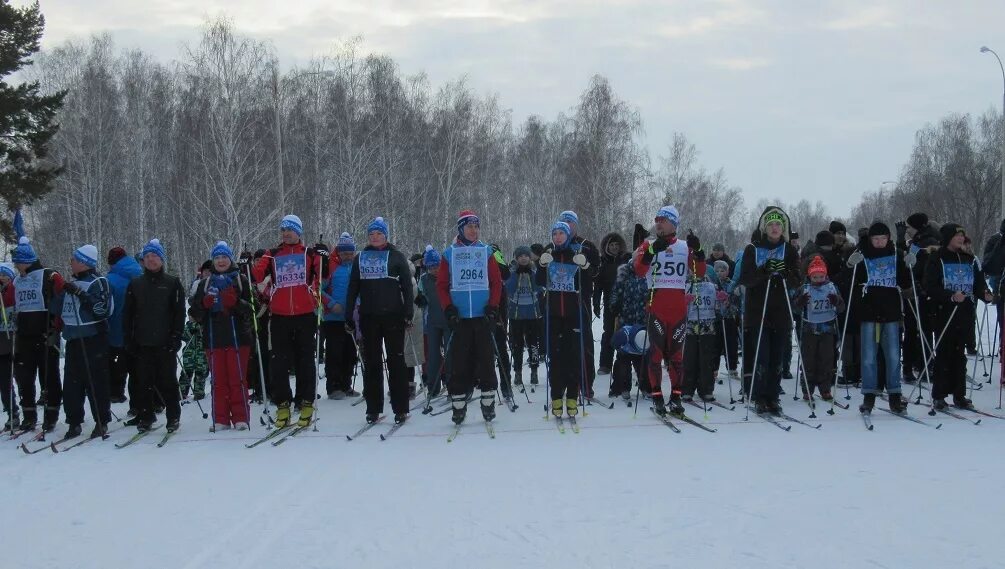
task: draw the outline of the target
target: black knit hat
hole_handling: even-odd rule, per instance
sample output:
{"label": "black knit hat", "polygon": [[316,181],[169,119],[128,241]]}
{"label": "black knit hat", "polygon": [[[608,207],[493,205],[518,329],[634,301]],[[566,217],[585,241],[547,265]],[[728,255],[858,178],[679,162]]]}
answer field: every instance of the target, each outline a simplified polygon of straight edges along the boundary
{"label": "black knit hat", "polygon": [[954,223],[948,223],[941,226],[940,231],[942,247],[946,247],[954,236],[960,233],[966,234],[964,228],[958,224]]}
{"label": "black knit hat", "polygon": [[819,247],[832,247],[836,244],[832,233],[828,231],[824,230],[817,233],[814,240],[815,244]]}
{"label": "black knit hat", "polygon": [[910,215],[907,219],[906,222],[908,225],[917,231],[921,231],[924,227],[928,225],[929,221],[928,216],[924,213],[919,212]]}
{"label": "black knit hat", "polygon": [[538,256],[538,257],[542,255],[544,251],[544,248],[542,244],[536,243],[529,246],[534,255]]}
{"label": "black knit hat", "polygon": [[888,226],[884,223],[876,221],[869,227],[868,232],[868,237],[879,236],[891,236],[891,232]]}
{"label": "black knit hat", "polygon": [[835,220],[830,223],[829,227],[829,231],[832,235],[838,233],[843,233],[847,234],[847,230],[845,225],[840,222]]}
{"label": "black knit hat", "polygon": [[211,260],[207,260],[200,266],[200,271],[205,271],[214,269],[213,268],[213,263]]}

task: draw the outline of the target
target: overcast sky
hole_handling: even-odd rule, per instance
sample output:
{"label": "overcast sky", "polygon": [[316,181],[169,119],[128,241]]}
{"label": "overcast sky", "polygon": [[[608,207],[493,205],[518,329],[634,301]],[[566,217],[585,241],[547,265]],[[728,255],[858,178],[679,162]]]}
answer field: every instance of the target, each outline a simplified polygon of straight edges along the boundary
{"label": "overcast sky", "polygon": [[121,47],[139,47],[165,61],[178,57],[182,42],[193,42],[206,19],[223,13],[231,17],[240,32],[271,41],[285,65],[294,65],[330,49],[337,40],[362,34],[366,49],[392,55],[406,74],[425,71],[435,86],[466,73],[476,90],[497,93],[518,124],[530,113],[550,118],[573,107],[592,74],[607,75],[620,95],[640,109],[646,128],[646,145],[661,152],[677,129],[698,145],[703,165],[725,168],[731,182],[743,188],[748,206],[763,198],[824,200],[834,214],[845,215],[861,194],[897,177],[918,128],[951,112],[979,113],[1002,104],[1002,75],[993,56],[978,51],[985,43],[1005,56],[1004,0],[843,0],[593,1],[291,0],[40,0],[47,23],[44,47],[108,30]]}

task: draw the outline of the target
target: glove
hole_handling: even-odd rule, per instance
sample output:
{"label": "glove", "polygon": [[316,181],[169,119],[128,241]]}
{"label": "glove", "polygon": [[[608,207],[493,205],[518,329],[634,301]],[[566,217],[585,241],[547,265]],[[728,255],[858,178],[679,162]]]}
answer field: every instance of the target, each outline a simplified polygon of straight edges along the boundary
{"label": "glove", "polygon": [[585,256],[581,253],[576,253],[573,258],[573,262],[578,266],[583,269],[589,268],[589,264]]}
{"label": "glove", "polygon": [[349,319],[345,321],[344,325],[345,327],[345,331],[350,334],[354,333],[356,328],[354,320]]}
{"label": "glove", "polygon": [[701,245],[700,240],[693,232],[693,230],[689,230],[686,239],[686,243],[689,249],[696,251],[701,250]]}
{"label": "glove", "polygon": [[897,237],[898,240],[904,240],[906,235],[907,225],[905,221],[897,221],[895,225]]}
{"label": "glove", "polygon": [[419,307],[425,309],[428,305],[428,300],[422,295],[416,295],[414,303]]}
{"label": "glove", "polygon": [[484,314],[485,318],[489,321],[493,323],[497,323],[499,315],[497,307],[489,305],[485,307]]}
{"label": "glove", "polygon": [[808,304],[810,300],[810,295],[807,293],[803,293],[795,298],[794,302],[797,307],[802,308]]}
{"label": "glove", "polygon": [[785,261],[780,259],[769,259],[765,265],[768,270],[772,273],[778,273],[784,271],[786,267]]}
{"label": "glove", "polygon": [[687,293],[684,296],[686,304],[689,304],[694,303],[696,297],[693,294]]}
{"label": "glove", "polygon": [[239,298],[236,289],[233,287],[229,287],[221,291],[219,298],[223,308],[228,310],[237,305]]}
{"label": "glove", "polygon": [[320,243],[314,244],[314,253],[322,257],[327,258],[330,256],[330,252],[326,244]]}
{"label": "glove", "polygon": [[448,327],[451,331],[455,330],[459,323],[460,319],[458,310],[455,306],[451,304],[444,309],[444,314],[447,320]]}
{"label": "glove", "polygon": [[542,253],[539,259],[539,264],[542,266],[546,266],[553,262],[553,257],[550,252],[546,251]]}
{"label": "glove", "polygon": [[82,295],[82,291],[76,283],[72,281],[65,281],[64,284],[63,289],[65,293],[78,297]]}
{"label": "glove", "polygon": [[654,253],[658,253],[666,250],[669,244],[663,237],[659,237],[651,244],[651,248]]}
{"label": "glove", "polygon": [[827,296],[827,297],[832,306],[836,306],[839,302],[839,298],[836,294],[832,293]]}
{"label": "glove", "polygon": [[850,256],[846,264],[850,268],[851,268],[860,263],[864,260],[864,255],[859,250],[855,250]]}
{"label": "glove", "polygon": [[728,294],[724,291],[720,290],[716,292],[716,300],[721,303],[722,302],[726,302],[728,299]]}
{"label": "glove", "polygon": [[909,251],[904,257],[904,261],[907,267],[913,269],[917,262],[917,255],[913,251]]}

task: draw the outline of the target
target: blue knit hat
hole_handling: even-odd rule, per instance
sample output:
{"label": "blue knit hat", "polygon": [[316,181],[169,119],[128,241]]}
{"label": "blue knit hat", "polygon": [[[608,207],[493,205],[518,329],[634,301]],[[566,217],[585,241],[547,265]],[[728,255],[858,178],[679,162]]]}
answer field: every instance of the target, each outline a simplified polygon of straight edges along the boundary
{"label": "blue knit hat", "polygon": [[295,215],[291,214],[285,216],[280,223],[280,230],[293,230],[298,236],[302,236],[303,232],[303,225],[301,219]]}
{"label": "blue knit hat", "polygon": [[166,253],[158,238],[153,238],[143,248],[140,253],[141,259],[150,253],[155,254],[160,257],[162,262],[166,263]]}
{"label": "blue knit hat", "polygon": [[573,210],[568,210],[560,213],[558,220],[564,222],[568,224],[577,224],[578,226],[579,220],[578,215]]}
{"label": "blue knit hat", "polygon": [[656,219],[665,218],[675,225],[675,227],[679,227],[680,223],[680,215],[676,207],[672,205],[665,205],[659,209],[655,216]]}
{"label": "blue knit hat", "polygon": [[19,243],[12,253],[12,261],[16,264],[32,264],[38,261],[38,256],[30,245],[30,241],[27,236],[23,236],[19,239]]}
{"label": "blue knit hat", "polygon": [[336,252],[356,252],[356,245],[351,235],[347,232],[343,232],[339,237],[336,246]]}
{"label": "blue knit hat", "polygon": [[225,241],[218,241],[211,251],[210,258],[214,259],[219,256],[225,256],[229,258],[233,264],[234,260],[234,255],[233,251]]}
{"label": "blue knit hat", "polygon": [[385,238],[389,238],[389,229],[387,224],[382,217],[376,217],[367,227],[367,233],[378,231],[384,234]]}
{"label": "blue knit hat", "polygon": [[74,251],[73,256],[76,260],[84,264],[92,269],[96,268],[98,260],[98,249],[93,245],[88,244],[80,247]]}
{"label": "blue knit hat", "polygon": [[5,275],[12,279],[16,278],[17,274],[12,264],[10,263],[0,263],[0,274]]}
{"label": "blue knit hat", "polygon": [[[560,246],[556,245],[556,248],[563,248],[567,247],[570,243],[572,232],[571,228],[566,222],[562,221],[558,221],[552,226],[551,231],[553,235],[555,231],[561,231],[565,233],[566,239],[564,243]],[[554,241],[551,242],[554,244]]]}
{"label": "blue knit hat", "polygon": [[426,245],[423,257],[423,263],[426,268],[435,267],[439,265],[441,261],[441,254],[430,245]]}

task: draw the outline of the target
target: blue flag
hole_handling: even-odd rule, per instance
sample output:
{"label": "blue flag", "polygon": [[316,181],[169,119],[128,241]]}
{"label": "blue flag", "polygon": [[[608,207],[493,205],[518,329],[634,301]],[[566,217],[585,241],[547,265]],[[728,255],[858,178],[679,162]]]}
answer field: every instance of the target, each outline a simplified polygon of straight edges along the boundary
{"label": "blue flag", "polygon": [[21,210],[21,208],[18,208],[15,213],[13,221],[13,227],[16,234],[18,240],[25,235],[24,226],[24,222]]}

